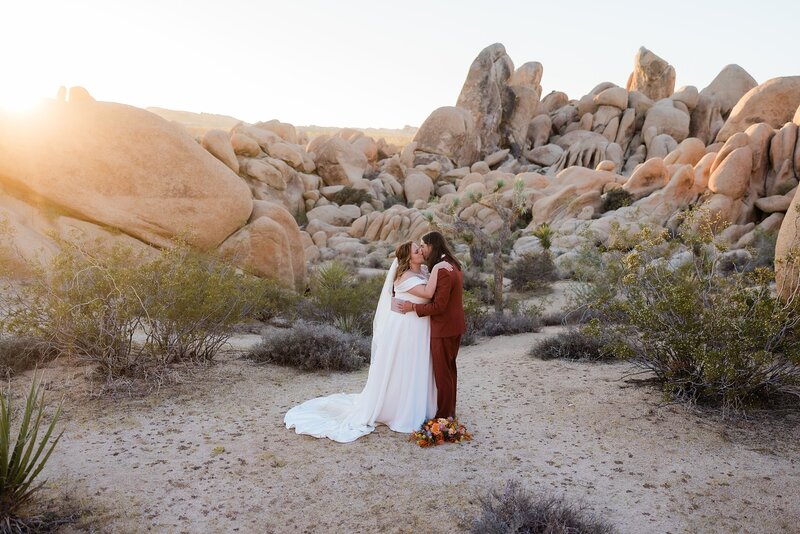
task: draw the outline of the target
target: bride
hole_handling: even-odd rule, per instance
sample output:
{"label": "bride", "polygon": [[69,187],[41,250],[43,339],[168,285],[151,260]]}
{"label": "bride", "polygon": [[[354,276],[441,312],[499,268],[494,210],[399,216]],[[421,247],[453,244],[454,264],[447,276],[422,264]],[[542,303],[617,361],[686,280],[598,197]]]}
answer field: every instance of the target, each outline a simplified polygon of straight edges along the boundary
{"label": "bride", "polygon": [[412,314],[402,314],[391,311],[392,292],[397,298],[418,303],[427,303],[434,293],[439,268],[453,269],[445,262],[435,265],[428,281],[423,266],[424,260],[420,247],[411,241],[396,247],[396,257],[385,280],[374,318],[370,368],[366,384],[361,394],[338,394],[311,399],[289,410],[284,419],[287,429],[295,428],[297,434],[305,434],[320,438],[324,437],[339,442],[350,442],[373,431],[377,423],[386,424],[392,431],[407,433],[417,430],[425,420],[436,414],[436,393],[430,353],[430,319]]}

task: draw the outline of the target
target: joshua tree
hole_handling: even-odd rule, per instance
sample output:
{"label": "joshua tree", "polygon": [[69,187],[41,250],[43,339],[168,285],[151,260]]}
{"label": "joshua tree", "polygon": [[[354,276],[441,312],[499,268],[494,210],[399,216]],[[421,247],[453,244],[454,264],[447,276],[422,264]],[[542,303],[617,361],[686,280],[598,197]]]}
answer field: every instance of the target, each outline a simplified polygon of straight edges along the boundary
{"label": "joshua tree", "polygon": [[447,211],[453,217],[450,224],[434,221],[432,216],[428,217],[432,225],[445,226],[453,233],[462,237],[475,248],[489,251],[493,257],[494,271],[494,304],[496,313],[503,313],[503,287],[504,269],[503,250],[513,245],[518,220],[526,213],[527,209],[523,192],[523,184],[521,180],[515,180],[510,203],[499,192],[506,184],[501,179],[492,193],[486,195],[469,193],[467,197],[472,205],[478,205],[491,209],[498,215],[493,224],[482,225],[472,217],[465,217],[457,197]]}

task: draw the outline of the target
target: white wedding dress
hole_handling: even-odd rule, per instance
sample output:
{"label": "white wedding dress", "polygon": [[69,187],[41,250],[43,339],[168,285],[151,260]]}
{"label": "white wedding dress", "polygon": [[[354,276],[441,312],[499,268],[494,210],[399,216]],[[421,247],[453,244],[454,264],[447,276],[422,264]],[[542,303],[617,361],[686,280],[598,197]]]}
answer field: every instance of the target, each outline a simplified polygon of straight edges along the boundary
{"label": "white wedding dress", "polygon": [[[289,410],[284,419],[287,429],[295,428],[297,433],[344,443],[353,441],[373,431],[377,423],[386,424],[392,431],[408,433],[418,430],[425,420],[434,416],[436,411],[436,392],[430,353],[430,321],[428,317],[419,317],[414,313],[403,314],[391,311],[392,286],[397,268],[395,259],[386,278],[374,317],[370,367],[366,385],[360,394],[341,393],[309,400]],[[395,286],[395,297],[423,304],[429,300],[411,295],[408,291],[417,285],[427,283],[422,276],[412,276]]]}

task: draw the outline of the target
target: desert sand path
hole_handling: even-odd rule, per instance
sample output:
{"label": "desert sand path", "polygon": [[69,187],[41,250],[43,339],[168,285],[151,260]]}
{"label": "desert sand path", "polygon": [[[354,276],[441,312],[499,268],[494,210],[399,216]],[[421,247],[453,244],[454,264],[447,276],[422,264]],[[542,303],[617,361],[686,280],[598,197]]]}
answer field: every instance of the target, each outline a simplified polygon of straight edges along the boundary
{"label": "desert sand path", "polygon": [[[475,510],[475,494],[515,478],[532,490],[563,495],[606,517],[623,532],[791,532],[800,522],[800,424],[781,424],[780,436],[751,430],[749,421],[726,427],[678,406],[658,407],[662,396],[650,388],[630,385],[623,378],[629,366],[538,361],[526,355],[532,343],[558,330],[551,328],[542,333],[487,339],[461,350],[459,415],[475,436],[474,442],[422,449],[384,427],[357,442],[345,445],[298,435],[284,429],[281,418],[288,407],[314,396],[359,390],[366,378],[366,370],[350,374],[308,374],[276,366],[258,366],[232,353],[188,383],[142,399],[96,400],[69,407],[69,428],[45,472],[54,487],[64,487],[95,509],[97,529],[119,532],[397,532],[428,530],[431,522],[455,521],[455,514]],[[234,347],[242,349],[258,341],[256,335],[236,338]]]}

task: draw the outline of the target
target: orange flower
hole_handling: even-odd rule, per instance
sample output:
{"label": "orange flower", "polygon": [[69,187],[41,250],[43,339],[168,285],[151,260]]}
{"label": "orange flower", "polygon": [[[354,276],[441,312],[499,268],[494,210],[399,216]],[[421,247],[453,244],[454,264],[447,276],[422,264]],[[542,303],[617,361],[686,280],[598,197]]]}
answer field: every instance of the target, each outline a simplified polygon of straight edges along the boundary
{"label": "orange flower", "polygon": [[431,432],[433,432],[435,434],[439,434],[440,432],[440,427],[438,423],[434,423],[431,427]]}

